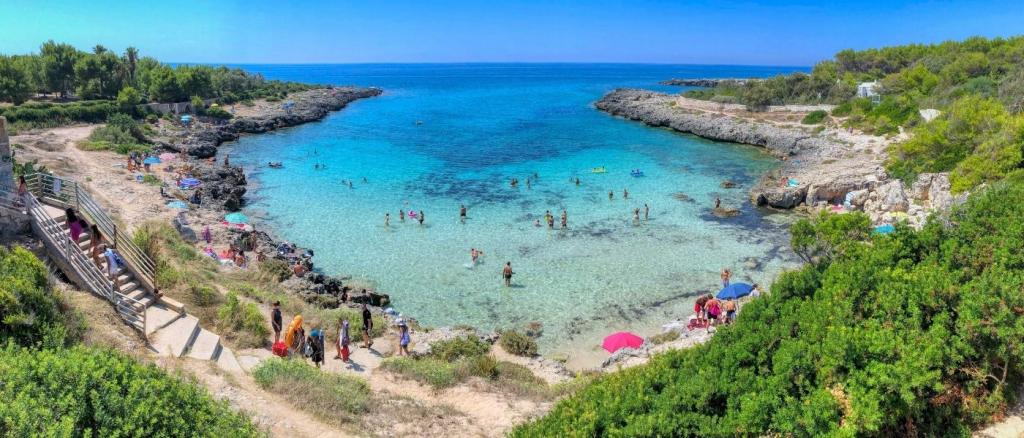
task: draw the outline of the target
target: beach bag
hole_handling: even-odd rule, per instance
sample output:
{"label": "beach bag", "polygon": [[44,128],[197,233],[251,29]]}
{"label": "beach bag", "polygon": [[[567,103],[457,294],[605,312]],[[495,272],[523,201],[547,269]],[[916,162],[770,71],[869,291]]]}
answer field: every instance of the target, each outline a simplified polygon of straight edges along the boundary
{"label": "beach bag", "polygon": [[287,345],[283,342],[278,342],[273,345],[272,350],[273,354],[282,358],[287,356],[288,350]]}
{"label": "beach bag", "polygon": [[303,353],[304,357],[308,358],[312,357],[314,353],[313,342],[315,341],[312,337],[308,337],[306,342],[305,345]]}

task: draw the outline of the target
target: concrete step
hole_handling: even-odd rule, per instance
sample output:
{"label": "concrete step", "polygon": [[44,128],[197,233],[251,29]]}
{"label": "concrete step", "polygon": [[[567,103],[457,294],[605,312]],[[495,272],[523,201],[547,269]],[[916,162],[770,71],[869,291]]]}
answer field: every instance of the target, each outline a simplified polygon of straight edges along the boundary
{"label": "concrete step", "polygon": [[147,329],[147,336],[159,330],[164,328],[178,320],[184,318],[183,314],[175,310],[169,308],[160,303],[150,306],[146,309]]}
{"label": "concrete step", "polygon": [[244,372],[233,352],[230,348],[222,346],[221,351],[216,361],[217,364],[222,370],[233,373],[240,373]]}
{"label": "concrete step", "polygon": [[134,277],[129,281],[120,283],[119,291],[123,294],[128,294],[129,292],[139,288],[140,287],[138,283],[134,281]]}
{"label": "concrete step", "polygon": [[220,353],[220,336],[212,332],[201,328],[200,332],[190,347],[187,353],[188,357],[201,360],[216,360],[217,354]]}
{"label": "concrete step", "polygon": [[185,305],[177,301],[170,298],[166,296],[161,297],[159,301],[160,304],[165,306],[169,309],[182,313],[186,313]]}
{"label": "concrete step", "polygon": [[176,320],[162,329],[155,331],[150,340],[152,345],[158,354],[175,357],[182,357],[198,335],[201,329],[197,318],[191,315],[185,315],[184,317]]}

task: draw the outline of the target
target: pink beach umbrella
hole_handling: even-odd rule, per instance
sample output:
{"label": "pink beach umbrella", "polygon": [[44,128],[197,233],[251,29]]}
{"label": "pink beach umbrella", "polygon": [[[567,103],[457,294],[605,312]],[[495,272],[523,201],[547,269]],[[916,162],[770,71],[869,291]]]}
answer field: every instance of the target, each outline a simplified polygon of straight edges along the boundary
{"label": "pink beach umbrella", "polygon": [[610,353],[613,353],[622,348],[639,348],[644,342],[643,338],[635,334],[628,332],[617,332],[604,338],[602,345],[603,348]]}

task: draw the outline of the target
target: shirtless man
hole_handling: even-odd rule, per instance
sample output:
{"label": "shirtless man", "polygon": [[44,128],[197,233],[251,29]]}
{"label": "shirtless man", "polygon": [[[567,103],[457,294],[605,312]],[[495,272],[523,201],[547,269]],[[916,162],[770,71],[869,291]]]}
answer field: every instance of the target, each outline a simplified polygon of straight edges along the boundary
{"label": "shirtless man", "polygon": [[478,250],[474,248],[471,248],[471,258],[472,264],[473,266],[477,265],[478,260],[479,256],[483,255],[483,252]]}
{"label": "shirtless man", "polygon": [[623,197],[624,199],[628,199],[629,194],[628,189],[624,189],[623,192]]}
{"label": "shirtless man", "polygon": [[563,229],[567,228],[567,211],[563,210],[561,217],[561,228],[563,228]]}
{"label": "shirtless man", "polygon": [[459,213],[461,222],[464,222],[467,216],[467,209],[464,205],[460,205],[460,213]]}
{"label": "shirtless man", "polygon": [[390,214],[388,213],[385,214],[384,224],[386,227],[390,225]]}
{"label": "shirtless man", "polygon": [[648,204],[645,203],[644,206],[644,219],[646,222],[649,218],[649,208]]}
{"label": "shirtless man", "polygon": [[502,275],[504,280],[504,285],[509,288],[511,284],[511,279],[514,272],[512,271],[511,262],[507,262],[503,269]]}

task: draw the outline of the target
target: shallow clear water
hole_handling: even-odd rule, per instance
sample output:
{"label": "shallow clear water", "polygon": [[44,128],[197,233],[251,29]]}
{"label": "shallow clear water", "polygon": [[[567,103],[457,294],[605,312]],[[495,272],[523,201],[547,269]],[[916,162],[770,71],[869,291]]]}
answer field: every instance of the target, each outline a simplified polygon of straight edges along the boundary
{"label": "shallow clear water", "polygon": [[[670,66],[574,65],[366,65],[358,66],[245,66],[270,77],[326,83],[372,85],[384,88],[383,96],[359,101],[320,122],[262,135],[247,136],[232,146],[232,161],[244,165],[257,185],[250,193],[248,212],[260,217],[283,237],[315,250],[317,267],[330,274],[348,274],[391,295],[395,308],[431,326],[465,324],[486,328],[515,327],[537,320],[545,326],[541,344],[548,351],[565,348],[592,349],[610,330],[631,329],[643,332],[662,322],[689,314],[694,293],[717,290],[719,270],[731,266],[738,278],[765,283],[791,261],[784,250],[786,235],[778,216],[767,217],[746,203],[747,188],[761,173],[775,166],[774,160],[755,147],[708,141],[612,117],[593,108],[592,103],[614,87],[629,86],[678,91],[655,83],[668,77],[763,76],[794,68]],[[743,207],[742,216],[722,221],[709,215],[716,196],[727,206]],[[399,220],[398,209],[425,211],[425,225]],[[499,271],[510,260],[515,272],[512,288],[503,287]],[[548,209],[556,216],[556,230],[533,225]],[[634,222],[632,210],[650,205],[650,220]],[[486,253],[479,265],[470,266],[470,247]],[[568,211],[568,229],[557,229],[562,209]],[[746,269],[744,261],[751,256],[762,263],[758,269]],[[725,179],[741,183],[739,190],[719,188]],[[284,169],[268,169],[260,163],[283,161]],[[465,224],[458,219],[459,205],[469,208]],[[540,178],[528,189],[524,181],[535,172]],[[630,169],[642,169],[645,177],[631,177]],[[685,193],[693,202],[676,200],[676,193]],[[600,165],[608,170],[601,175],[589,171]],[[509,187],[512,176],[520,180],[519,188]],[[354,180],[354,189],[341,184],[341,180]],[[391,226],[383,225],[386,212],[391,214]]]}

